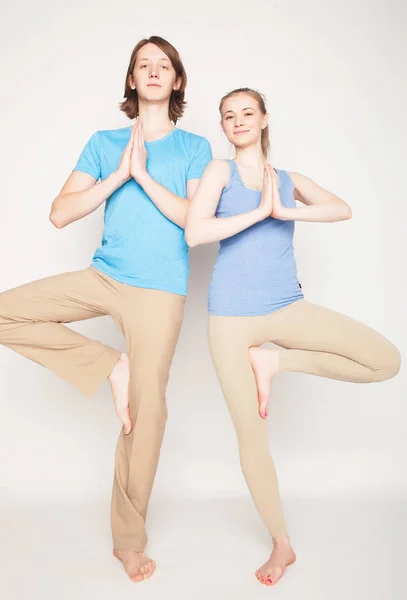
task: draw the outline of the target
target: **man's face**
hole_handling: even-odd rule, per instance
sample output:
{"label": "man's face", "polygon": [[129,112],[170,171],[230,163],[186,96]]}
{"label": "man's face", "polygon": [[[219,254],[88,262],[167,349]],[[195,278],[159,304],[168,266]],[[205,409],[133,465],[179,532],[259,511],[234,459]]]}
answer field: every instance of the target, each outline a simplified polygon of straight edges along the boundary
{"label": "man's face", "polygon": [[131,89],[136,89],[140,99],[144,99],[150,101],[167,101],[170,97],[173,90],[178,89],[180,83],[177,79],[176,73],[170,59],[159,47],[149,42],[138,51],[135,66],[130,81]]}

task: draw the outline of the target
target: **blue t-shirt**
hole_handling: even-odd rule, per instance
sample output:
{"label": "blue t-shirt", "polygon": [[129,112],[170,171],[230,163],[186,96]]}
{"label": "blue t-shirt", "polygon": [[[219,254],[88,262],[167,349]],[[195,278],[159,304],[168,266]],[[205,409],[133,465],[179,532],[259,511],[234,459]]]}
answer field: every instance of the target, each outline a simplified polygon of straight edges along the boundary
{"label": "blue t-shirt", "polygon": [[[188,250],[183,229],[164,216],[134,179],[130,179],[112,194],[105,202],[104,227],[101,245],[94,254],[92,266],[122,283],[139,287],[162,290],[186,296],[189,270]],[[186,198],[187,181],[201,177],[205,168],[212,158],[210,143],[203,137],[176,128],[162,139],[144,143],[148,152],[147,171],[159,183],[180,197]],[[104,180],[118,168],[122,154],[130,138],[131,127],[114,130],[98,131],[92,135],[81,154],[74,170],[85,172],[97,179]]]}

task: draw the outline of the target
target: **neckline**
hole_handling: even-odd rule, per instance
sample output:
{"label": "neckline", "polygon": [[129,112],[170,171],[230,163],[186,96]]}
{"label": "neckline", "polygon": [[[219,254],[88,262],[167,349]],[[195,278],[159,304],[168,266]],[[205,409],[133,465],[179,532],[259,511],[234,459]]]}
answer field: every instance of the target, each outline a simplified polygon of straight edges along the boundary
{"label": "neckline", "polygon": [[[179,130],[177,127],[174,127],[173,130],[164,136],[155,140],[149,141],[150,142],[145,141],[144,143],[149,146],[153,145],[157,143],[162,142],[166,140],[173,135],[174,135],[175,132]],[[132,128],[132,126],[131,125],[129,128],[130,132]]]}
{"label": "neckline", "polygon": [[[237,161],[234,159],[232,159],[233,164],[234,162],[236,172],[240,181],[241,185],[248,191],[252,192],[259,193],[261,194],[263,190],[261,190],[250,188],[246,186],[240,173]],[[277,175],[279,181],[279,170],[273,167],[273,168]]]}

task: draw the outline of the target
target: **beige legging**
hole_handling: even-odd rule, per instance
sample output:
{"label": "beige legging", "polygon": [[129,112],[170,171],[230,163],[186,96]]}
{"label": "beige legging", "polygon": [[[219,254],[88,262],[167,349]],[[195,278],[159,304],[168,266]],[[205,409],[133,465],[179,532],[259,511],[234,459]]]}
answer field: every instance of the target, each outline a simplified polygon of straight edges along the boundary
{"label": "beige legging", "polygon": [[276,537],[287,531],[279,495],[277,475],[269,452],[266,421],[259,416],[255,378],[249,360],[248,350],[250,346],[258,346],[268,341],[280,346],[280,371],[300,372],[349,382],[364,383],[383,381],[397,374],[400,367],[400,354],[396,347],[383,336],[360,322],[334,311],[300,300],[276,312],[263,316],[244,317],[214,316],[210,315],[208,332],[210,350],[217,373],[237,434],[241,464],[246,481],[256,506],[271,535]]}

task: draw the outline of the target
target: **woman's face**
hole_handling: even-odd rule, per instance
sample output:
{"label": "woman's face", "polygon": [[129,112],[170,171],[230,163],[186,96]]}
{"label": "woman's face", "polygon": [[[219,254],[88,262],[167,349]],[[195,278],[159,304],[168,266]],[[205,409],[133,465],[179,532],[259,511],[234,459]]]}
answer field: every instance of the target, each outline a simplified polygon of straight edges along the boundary
{"label": "woman's face", "polygon": [[264,115],[260,109],[258,102],[250,95],[243,93],[239,93],[225,100],[222,107],[221,124],[224,132],[230,142],[236,147],[243,148],[255,144],[260,143],[262,129],[267,126],[267,115]]}

